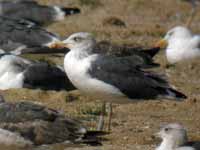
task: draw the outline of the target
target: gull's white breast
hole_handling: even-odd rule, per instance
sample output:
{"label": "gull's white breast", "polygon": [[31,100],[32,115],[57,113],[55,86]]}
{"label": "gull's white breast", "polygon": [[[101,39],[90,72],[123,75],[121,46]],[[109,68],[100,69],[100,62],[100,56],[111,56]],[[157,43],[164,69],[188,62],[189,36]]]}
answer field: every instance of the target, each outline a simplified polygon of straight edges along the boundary
{"label": "gull's white breast", "polygon": [[[73,52],[69,52],[65,57],[64,62],[64,67],[67,75],[70,80],[74,85],[76,87],[81,91],[87,94],[88,95],[107,101],[110,101],[121,102],[121,98],[126,96],[120,91],[120,90],[113,86],[95,78],[92,78],[92,77],[88,72],[91,66],[91,63],[99,56],[95,55],[92,55],[85,58],[79,59],[76,57],[76,53],[72,51]],[[119,97],[120,99],[120,100],[118,99]]]}
{"label": "gull's white breast", "polygon": [[16,71],[16,69],[14,65],[13,67],[12,61],[13,57],[10,55],[6,56],[5,56],[0,59],[0,88],[1,90],[5,90],[11,88],[19,88],[23,87],[23,83],[24,77],[23,72]]}
{"label": "gull's white breast", "polygon": [[192,38],[186,38],[178,39],[174,38],[170,40],[169,41],[168,48],[167,46],[166,53],[167,59],[169,62],[170,63],[175,63],[180,61],[194,58],[200,56],[200,51],[199,47],[200,43],[200,38],[198,37],[194,37]]}

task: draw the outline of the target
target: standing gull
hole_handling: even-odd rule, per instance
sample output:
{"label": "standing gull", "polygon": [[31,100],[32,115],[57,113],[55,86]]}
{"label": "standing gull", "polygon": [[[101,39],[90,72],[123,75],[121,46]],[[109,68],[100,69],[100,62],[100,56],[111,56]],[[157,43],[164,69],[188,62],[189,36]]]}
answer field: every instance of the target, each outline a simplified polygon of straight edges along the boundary
{"label": "standing gull", "polygon": [[[152,99],[164,99],[181,100],[187,97],[179,92],[171,88],[167,82],[158,75],[142,70],[138,67],[136,67],[132,60],[125,57],[106,56],[93,52],[93,49],[96,43],[96,42],[92,35],[89,33],[80,32],[82,33],[76,33],[70,36],[64,41],[65,45],[70,49],[70,52],[65,55],[64,62],[64,67],[67,75],[70,80],[74,85],[78,89],[89,96],[102,100],[104,102],[115,102],[120,103],[133,102]],[[99,125],[99,129],[102,129],[103,124]]]}
{"label": "standing gull", "polygon": [[40,5],[38,2],[34,1],[21,0],[19,1],[7,1],[5,0],[0,2],[0,15],[15,19],[23,19],[28,20],[39,25],[42,25],[51,23],[57,21],[64,20],[65,16],[75,14],[80,13],[80,9],[76,8],[70,8],[55,6],[50,6]]}
{"label": "standing gull", "polygon": [[200,36],[198,35],[194,35],[188,28],[181,26],[177,26],[168,31],[164,38],[157,43],[156,46],[161,47],[166,47],[166,56],[169,63],[172,64],[185,60],[191,59],[193,58],[200,57]]}
{"label": "standing gull", "polygon": [[160,131],[156,135],[161,138],[162,138],[162,142],[161,143],[156,149],[157,150],[199,150],[200,148],[200,142],[188,142],[187,133],[186,129],[180,124],[176,123],[170,123],[172,124],[168,124],[162,127]]}

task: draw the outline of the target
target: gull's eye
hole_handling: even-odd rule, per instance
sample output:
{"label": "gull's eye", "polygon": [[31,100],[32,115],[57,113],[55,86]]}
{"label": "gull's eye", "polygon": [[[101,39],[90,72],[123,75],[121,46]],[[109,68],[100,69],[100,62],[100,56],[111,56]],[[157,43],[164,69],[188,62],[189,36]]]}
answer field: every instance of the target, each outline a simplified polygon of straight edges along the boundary
{"label": "gull's eye", "polygon": [[164,131],[167,132],[171,129],[168,128],[165,128]]}
{"label": "gull's eye", "polygon": [[172,36],[174,32],[172,31],[167,34],[170,36]]}
{"label": "gull's eye", "polygon": [[80,37],[75,37],[72,39],[76,42],[78,42],[82,41],[82,38]]}

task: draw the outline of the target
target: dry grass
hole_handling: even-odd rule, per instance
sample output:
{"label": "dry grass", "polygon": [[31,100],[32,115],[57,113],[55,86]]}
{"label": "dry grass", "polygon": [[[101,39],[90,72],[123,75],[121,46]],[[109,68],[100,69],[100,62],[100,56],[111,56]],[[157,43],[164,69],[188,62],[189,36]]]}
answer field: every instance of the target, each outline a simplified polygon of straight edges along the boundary
{"label": "dry grass", "polygon": [[[97,0],[39,0],[44,4],[55,4],[65,6],[77,6],[81,8],[82,14],[68,17],[64,21],[53,24],[47,29],[59,34],[64,38],[72,33],[82,31],[90,32],[97,36],[97,40],[103,40],[105,39],[118,44],[125,44],[138,46],[151,47],[157,40],[163,36],[168,29],[176,25],[181,25],[185,23],[187,19],[190,7],[187,3],[174,0]],[[200,118],[200,97],[199,93],[200,87],[199,80],[200,72],[199,68],[200,66],[199,59],[192,62],[185,62],[169,69],[165,68],[165,59],[163,51],[156,58],[157,62],[161,63],[161,67],[159,71],[166,74],[170,82],[181,91],[190,97],[184,102],[179,103],[167,101],[163,102],[145,102],[128,105],[115,105],[112,133],[107,136],[108,141],[103,143],[104,145],[101,149],[117,150],[122,149],[126,150],[131,149],[152,149],[151,145],[159,142],[152,136],[162,122],[181,122],[188,128],[190,139],[196,140],[200,140],[200,128],[199,124]],[[65,112],[67,116],[81,118],[88,127],[95,128],[96,115],[99,114],[100,104],[93,100],[83,96],[77,91],[68,92],[64,91],[60,92],[22,89],[18,90],[12,90],[2,91],[6,98],[12,101],[29,100],[41,103],[50,107],[58,109]],[[102,21],[113,16],[118,18],[126,24],[125,28],[112,25],[104,25]],[[42,56],[26,56],[35,59],[40,59],[62,64],[62,58]],[[192,25],[192,30],[200,33],[200,12]]]}

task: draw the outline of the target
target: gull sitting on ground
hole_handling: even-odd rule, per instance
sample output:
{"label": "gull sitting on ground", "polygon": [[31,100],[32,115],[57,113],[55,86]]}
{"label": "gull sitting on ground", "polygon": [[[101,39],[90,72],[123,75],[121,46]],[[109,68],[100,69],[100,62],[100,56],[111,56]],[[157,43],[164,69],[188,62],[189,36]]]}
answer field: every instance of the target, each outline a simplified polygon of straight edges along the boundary
{"label": "gull sitting on ground", "polygon": [[58,21],[64,20],[66,16],[74,14],[80,13],[80,9],[78,8],[61,7],[57,6],[52,6],[42,5],[37,2],[38,1],[18,0],[2,0],[4,1],[0,1],[0,9],[1,7],[0,15],[15,19],[24,19],[30,21],[39,25],[45,25]]}
{"label": "gull sitting on ground", "polygon": [[193,34],[188,28],[181,26],[177,26],[168,31],[164,38],[157,43],[156,46],[161,47],[166,47],[166,55],[167,59],[170,64],[174,64],[179,62],[182,61],[198,57],[200,57],[200,36],[198,35]]}
{"label": "gull sitting on ground", "polygon": [[14,103],[6,102],[0,94],[0,144],[3,145],[13,146],[13,145],[22,147],[27,146],[35,147],[35,146],[51,144],[63,143],[63,142],[67,143],[86,144],[96,145],[100,144],[100,136],[106,134],[101,132],[87,130],[79,121],[66,117],[65,115],[57,110],[53,109],[40,105],[31,102],[27,102],[23,101]]}

